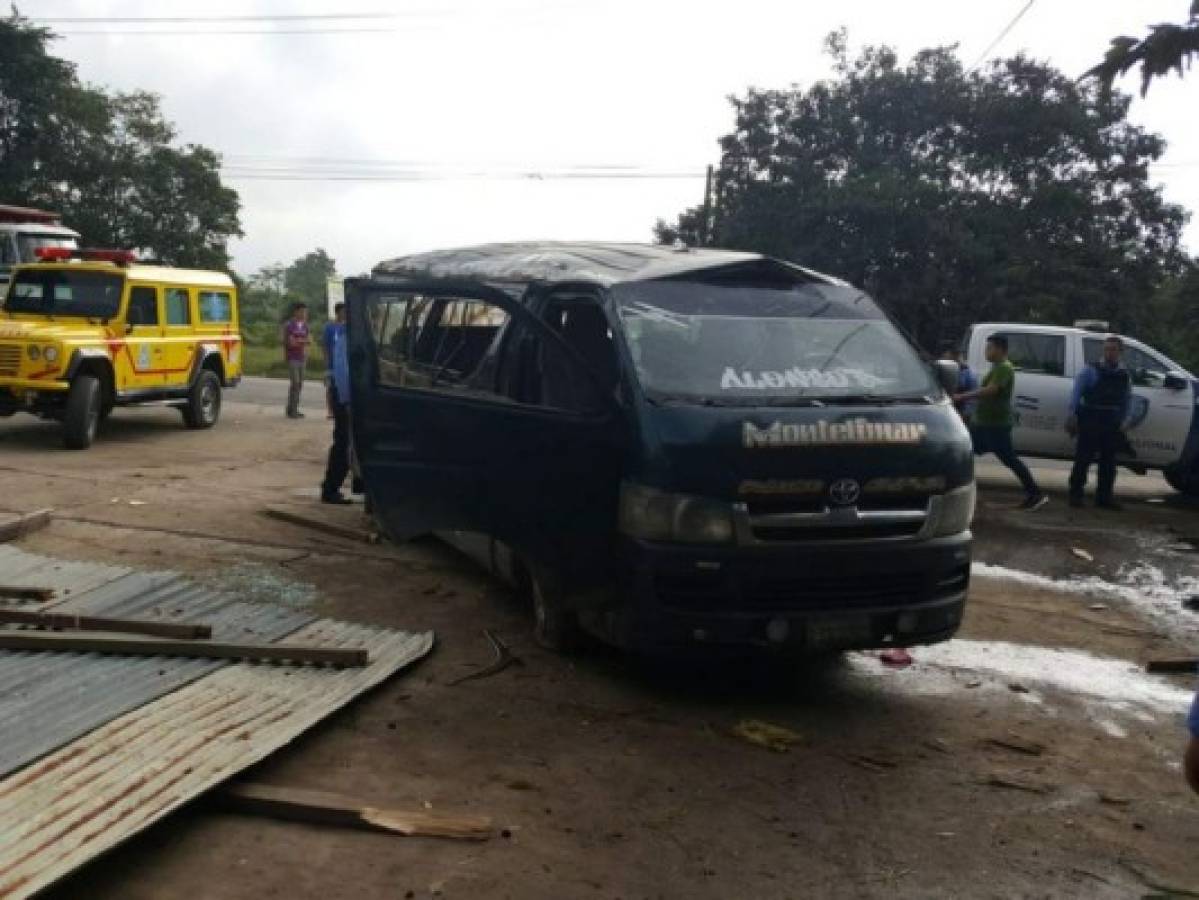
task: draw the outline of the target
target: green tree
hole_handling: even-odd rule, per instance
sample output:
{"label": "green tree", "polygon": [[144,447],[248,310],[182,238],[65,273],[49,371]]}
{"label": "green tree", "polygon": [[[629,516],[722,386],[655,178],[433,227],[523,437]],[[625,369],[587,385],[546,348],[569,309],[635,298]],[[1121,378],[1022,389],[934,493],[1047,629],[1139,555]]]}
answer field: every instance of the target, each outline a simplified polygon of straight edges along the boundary
{"label": "green tree", "polygon": [[1148,182],[1148,165],[1164,151],[1163,139],[1127,122],[1128,97],[1105,95],[1094,82],[1078,83],[1046,64],[1021,56],[994,63],[982,71],[966,72],[952,48],[925,49],[904,66],[889,47],[869,47],[851,57],[842,31],[827,40],[836,75],[805,90],[753,90],[734,100],[735,131],[724,137],[710,220],[705,222],[702,206],[684,211],[673,224],[658,222],[657,238],[762,251],[839,275],[870,290],[927,348],[958,337],[969,323],[982,320],[1066,322],[1085,317],[1109,318],[1132,328],[1159,287],[1186,263],[1178,245],[1185,215]]}
{"label": "green tree", "polygon": [[306,303],[315,310],[324,310],[326,305],[327,280],[336,276],[336,263],[323,248],[317,248],[292,262],[285,272],[284,285],[287,293],[298,300]]}
{"label": "green tree", "polygon": [[1152,26],[1148,34],[1141,38],[1122,36],[1113,39],[1104,60],[1083,77],[1097,77],[1106,89],[1110,89],[1114,81],[1136,67],[1140,68],[1142,97],[1146,94],[1152,80],[1166,74],[1172,70],[1181,75],[1199,53],[1199,0],[1192,0],[1187,22],[1183,24],[1163,23]]}
{"label": "green tree", "polygon": [[0,21],[0,198],[6,201],[56,209],[94,245],[129,247],[173,265],[228,269],[228,239],[241,235],[238,195],[220,182],[218,157],[210,150],[197,145],[175,146],[176,132],[163,117],[157,96],[147,93],[112,94],[79,84],[74,65],[50,55],[47,48],[53,36],[49,30],[32,26],[15,12]]}

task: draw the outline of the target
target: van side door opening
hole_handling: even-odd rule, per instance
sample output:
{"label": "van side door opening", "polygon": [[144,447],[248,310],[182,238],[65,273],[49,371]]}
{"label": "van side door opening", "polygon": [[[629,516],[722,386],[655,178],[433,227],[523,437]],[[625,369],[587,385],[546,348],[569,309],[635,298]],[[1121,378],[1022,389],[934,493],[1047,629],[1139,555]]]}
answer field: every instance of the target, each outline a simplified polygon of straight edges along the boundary
{"label": "van side door opening", "polygon": [[[613,452],[615,408],[592,383],[594,378],[560,334],[506,293],[483,286],[354,279],[346,283],[350,340],[353,424],[356,451],[371,501],[390,532],[401,540],[432,531],[455,530],[488,533],[533,561],[574,570],[580,535],[596,535],[602,518],[609,533],[615,516],[594,498],[601,471],[617,454]],[[550,384],[561,379],[575,386],[568,397],[556,394]]]}

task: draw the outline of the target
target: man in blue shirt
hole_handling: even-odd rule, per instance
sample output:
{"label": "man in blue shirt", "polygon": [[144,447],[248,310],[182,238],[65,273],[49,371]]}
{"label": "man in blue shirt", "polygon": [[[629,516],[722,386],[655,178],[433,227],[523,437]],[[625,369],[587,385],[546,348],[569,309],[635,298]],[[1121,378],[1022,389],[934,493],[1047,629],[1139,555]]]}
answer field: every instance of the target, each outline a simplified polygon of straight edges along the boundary
{"label": "man in blue shirt", "polygon": [[1113,493],[1116,471],[1116,455],[1123,443],[1123,427],[1128,417],[1132,395],[1130,375],[1122,363],[1123,342],[1119,337],[1110,336],[1104,341],[1102,358],[1098,362],[1085,366],[1075,379],[1066,429],[1077,438],[1076,456],[1069,481],[1070,503],[1074,508],[1083,506],[1083,495],[1091,462],[1098,456],[1097,507],[1118,511],[1121,506],[1114,500]]}
{"label": "man in blue shirt", "polygon": [[329,375],[329,400],[334,422],[333,443],[329,451],[326,472],[321,488],[321,500],[326,503],[344,505],[353,502],[341,493],[341,488],[350,469],[350,424],[349,419],[350,385],[346,336],[344,302],[335,306],[335,320],[327,325],[322,338]]}
{"label": "man in blue shirt", "polygon": [[[955,348],[947,348],[942,355],[943,359],[954,362],[960,367],[955,395],[973,392],[979,388],[979,380],[977,375],[969,366],[963,353]],[[955,402],[955,408],[963,420],[968,424],[972,421],[977,404],[977,400]]]}
{"label": "man in blue shirt", "polygon": [[1199,694],[1197,694],[1191,708],[1188,718],[1188,729],[1190,733],[1190,740],[1184,758],[1184,770],[1188,783],[1195,792],[1199,794]]}

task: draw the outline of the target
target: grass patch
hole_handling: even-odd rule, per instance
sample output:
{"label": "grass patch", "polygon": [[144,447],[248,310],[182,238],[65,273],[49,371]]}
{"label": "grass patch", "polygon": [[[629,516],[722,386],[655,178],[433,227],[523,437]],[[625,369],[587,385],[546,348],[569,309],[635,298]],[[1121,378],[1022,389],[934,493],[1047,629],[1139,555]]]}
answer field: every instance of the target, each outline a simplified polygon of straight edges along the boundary
{"label": "grass patch", "polygon": [[[243,347],[243,373],[248,376],[257,376],[288,379],[288,367],[281,348],[277,345],[261,345],[244,342]],[[305,372],[306,381],[323,381],[325,373],[324,365],[310,355]]]}

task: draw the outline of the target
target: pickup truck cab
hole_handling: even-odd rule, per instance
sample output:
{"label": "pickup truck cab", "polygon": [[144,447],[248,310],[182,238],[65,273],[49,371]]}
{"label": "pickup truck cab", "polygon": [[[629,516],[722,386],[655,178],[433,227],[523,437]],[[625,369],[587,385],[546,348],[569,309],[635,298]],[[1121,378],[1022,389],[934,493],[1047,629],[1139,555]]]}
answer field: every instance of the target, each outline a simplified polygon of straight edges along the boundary
{"label": "pickup truck cab", "polygon": [[621,647],[639,650],[758,648],[784,655],[936,642],[952,637],[961,622],[969,581],[974,485],[970,438],[944,392],[959,374],[925,361],[865,293],[837,279],[755,254],[628,244],[497,244],[398,258],[346,283],[355,453],[371,507],[391,535],[400,540],[431,532],[448,538],[531,596],[537,640],[550,647],[568,648],[580,628]]}
{"label": "pickup truck cab", "polygon": [[80,235],[74,230],[64,227],[58,213],[42,210],[9,205],[0,205],[0,297],[4,292],[4,287],[10,277],[14,266],[38,261],[37,252],[44,248],[55,248],[78,249]]}
{"label": "pickup truck cab", "polygon": [[[1059,326],[1000,323],[972,325],[965,336],[963,348],[968,364],[982,377],[990,368],[983,355],[988,337],[1004,334],[1009,341],[1009,357],[1018,373],[1013,400],[1016,423],[1012,439],[1017,452],[1024,456],[1072,460],[1076,441],[1065,431],[1074,379],[1084,366],[1099,361],[1106,332]],[[1132,409],[1126,427],[1131,454],[1120,455],[1119,463],[1134,471],[1160,470],[1174,489],[1192,496],[1199,495],[1199,383],[1189,372],[1160,352],[1135,339],[1121,336],[1125,344],[1124,363],[1133,381]]]}

